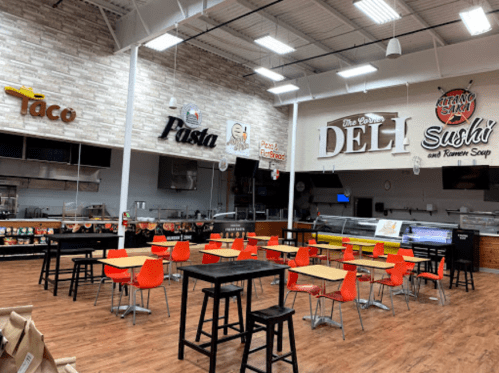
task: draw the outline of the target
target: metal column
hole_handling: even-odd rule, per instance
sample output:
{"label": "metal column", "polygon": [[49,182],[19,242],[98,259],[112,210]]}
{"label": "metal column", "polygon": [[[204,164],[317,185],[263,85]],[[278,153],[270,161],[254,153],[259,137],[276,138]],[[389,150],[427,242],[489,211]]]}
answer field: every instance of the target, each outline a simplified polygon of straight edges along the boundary
{"label": "metal column", "polygon": [[118,235],[120,235],[118,247],[120,249],[124,248],[125,236],[125,228],[122,223],[123,219],[123,213],[127,211],[127,207],[129,184],[130,163],[131,153],[131,143],[133,124],[134,98],[137,67],[138,45],[133,45],[131,48],[130,63],[128,89],[126,114],[125,137],[123,155],[121,186],[120,199],[119,216]]}
{"label": "metal column", "polygon": [[[289,195],[288,214],[288,229],[292,229],[293,225],[294,211],[293,212],[294,204],[294,196],[295,174],[295,164],[296,142],[297,121],[298,113],[298,104],[296,101],[293,105],[293,120],[292,135],[291,152],[290,175]],[[292,234],[289,232],[287,238],[291,238]]]}

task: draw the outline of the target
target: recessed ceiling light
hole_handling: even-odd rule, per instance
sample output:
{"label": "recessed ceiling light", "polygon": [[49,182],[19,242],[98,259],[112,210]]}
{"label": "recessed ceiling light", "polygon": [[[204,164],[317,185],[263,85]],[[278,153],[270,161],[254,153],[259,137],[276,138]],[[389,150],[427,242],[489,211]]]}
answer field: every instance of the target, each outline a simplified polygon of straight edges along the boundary
{"label": "recessed ceiling light", "polygon": [[177,37],[170,34],[166,33],[146,43],[145,46],[152,49],[159,51],[163,51],[183,41],[183,39]]}
{"label": "recessed ceiling light", "polygon": [[349,78],[365,74],[374,72],[378,70],[377,68],[370,64],[365,64],[342,70],[336,73],[344,78]]}
{"label": "recessed ceiling light", "polygon": [[383,0],[361,0],[359,1],[355,1],[354,5],[363,12],[375,22],[378,24],[383,24],[401,18],[401,16],[391,7]]}
{"label": "recessed ceiling light", "polygon": [[270,92],[274,94],[280,94],[294,91],[299,90],[299,87],[296,86],[292,84],[289,84],[285,85],[268,89],[268,92]]}
{"label": "recessed ceiling light", "polygon": [[295,49],[285,44],[270,36],[266,36],[255,40],[256,43],[278,54],[286,54],[295,51]]}
{"label": "recessed ceiling light", "polygon": [[478,6],[466,10],[459,13],[465,25],[472,36],[477,35],[488,32],[492,29],[491,25],[482,7]]}
{"label": "recessed ceiling light", "polygon": [[262,67],[255,69],[255,72],[270,79],[274,81],[281,81],[285,79],[286,78],[282,75],[274,72],[266,68]]}

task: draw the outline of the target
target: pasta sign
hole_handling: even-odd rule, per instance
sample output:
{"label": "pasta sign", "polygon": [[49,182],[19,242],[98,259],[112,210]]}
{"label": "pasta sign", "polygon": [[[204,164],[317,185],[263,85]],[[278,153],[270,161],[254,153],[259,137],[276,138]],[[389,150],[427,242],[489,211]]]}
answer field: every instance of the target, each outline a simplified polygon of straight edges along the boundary
{"label": "pasta sign", "polygon": [[261,140],[260,145],[260,157],[274,160],[279,161],[285,161],[286,159],[286,153],[282,152],[280,152],[277,143],[270,143],[264,140]]}

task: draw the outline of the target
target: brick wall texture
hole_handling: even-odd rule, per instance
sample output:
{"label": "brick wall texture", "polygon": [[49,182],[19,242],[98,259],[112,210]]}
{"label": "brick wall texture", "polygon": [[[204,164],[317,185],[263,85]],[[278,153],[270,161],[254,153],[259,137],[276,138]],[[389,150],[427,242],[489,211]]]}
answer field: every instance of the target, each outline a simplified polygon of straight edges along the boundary
{"label": "brick wall texture", "polygon": [[[76,109],[77,115],[75,121],[68,124],[44,118],[20,115],[20,100],[0,92],[0,131],[123,148],[130,53],[113,54],[114,42],[98,9],[78,0],[66,0],[56,10],[51,7],[53,0],[0,0],[0,85],[17,87],[24,85],[44,94],[47,105],[55,104]],[[181,105],[194,102],[202,111],[203,121],[201,129],[209,127],[209,133],[219,135],[215,149],[175,142],[173,132],[166,141],[157,139],[163,130],[169,115],[180,116],[180,109],[172,110],[167,107],[173,91],[174,48],[160,53],[143,47],[139,49],[132,144],[133,149],[162,154],[216,161],[225,155],[226,120],[235,120],[251,126],[251,139],[250,158],[258,159],[260,139],[279,143],[281,149],[287,149],[288,135],[288,107],[273,107],[273,96],[266,91],[267,83],[255,77],[242,78],[252,70],[187,44],[178,46],[175,96]],[[236,157],[227,155],[230,162]],[[109,14],[112,24],[116,20]]]}

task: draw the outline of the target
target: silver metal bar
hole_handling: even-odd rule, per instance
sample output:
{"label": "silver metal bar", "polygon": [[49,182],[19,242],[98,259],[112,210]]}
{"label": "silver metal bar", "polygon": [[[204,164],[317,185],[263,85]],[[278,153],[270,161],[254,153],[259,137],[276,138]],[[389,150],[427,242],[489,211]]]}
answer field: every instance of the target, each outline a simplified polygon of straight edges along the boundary
{"label": "silver metal bar", "polygon": [[108,18],[103,9],[102,6],[98,6],[99,9],[102,15],[111,34],[119,50],[121,47],[116,35],[110,23]]}
{"label": "silver metal bar", "polygon": [[[141,23],[145,30],[148,35],[152,34],[151,33],[148,27],[143,19],[136,3],[135,0],[132,0],[132,2],[139,18],[141,22]],[[185,16],[184,17],[185,19]]]}

